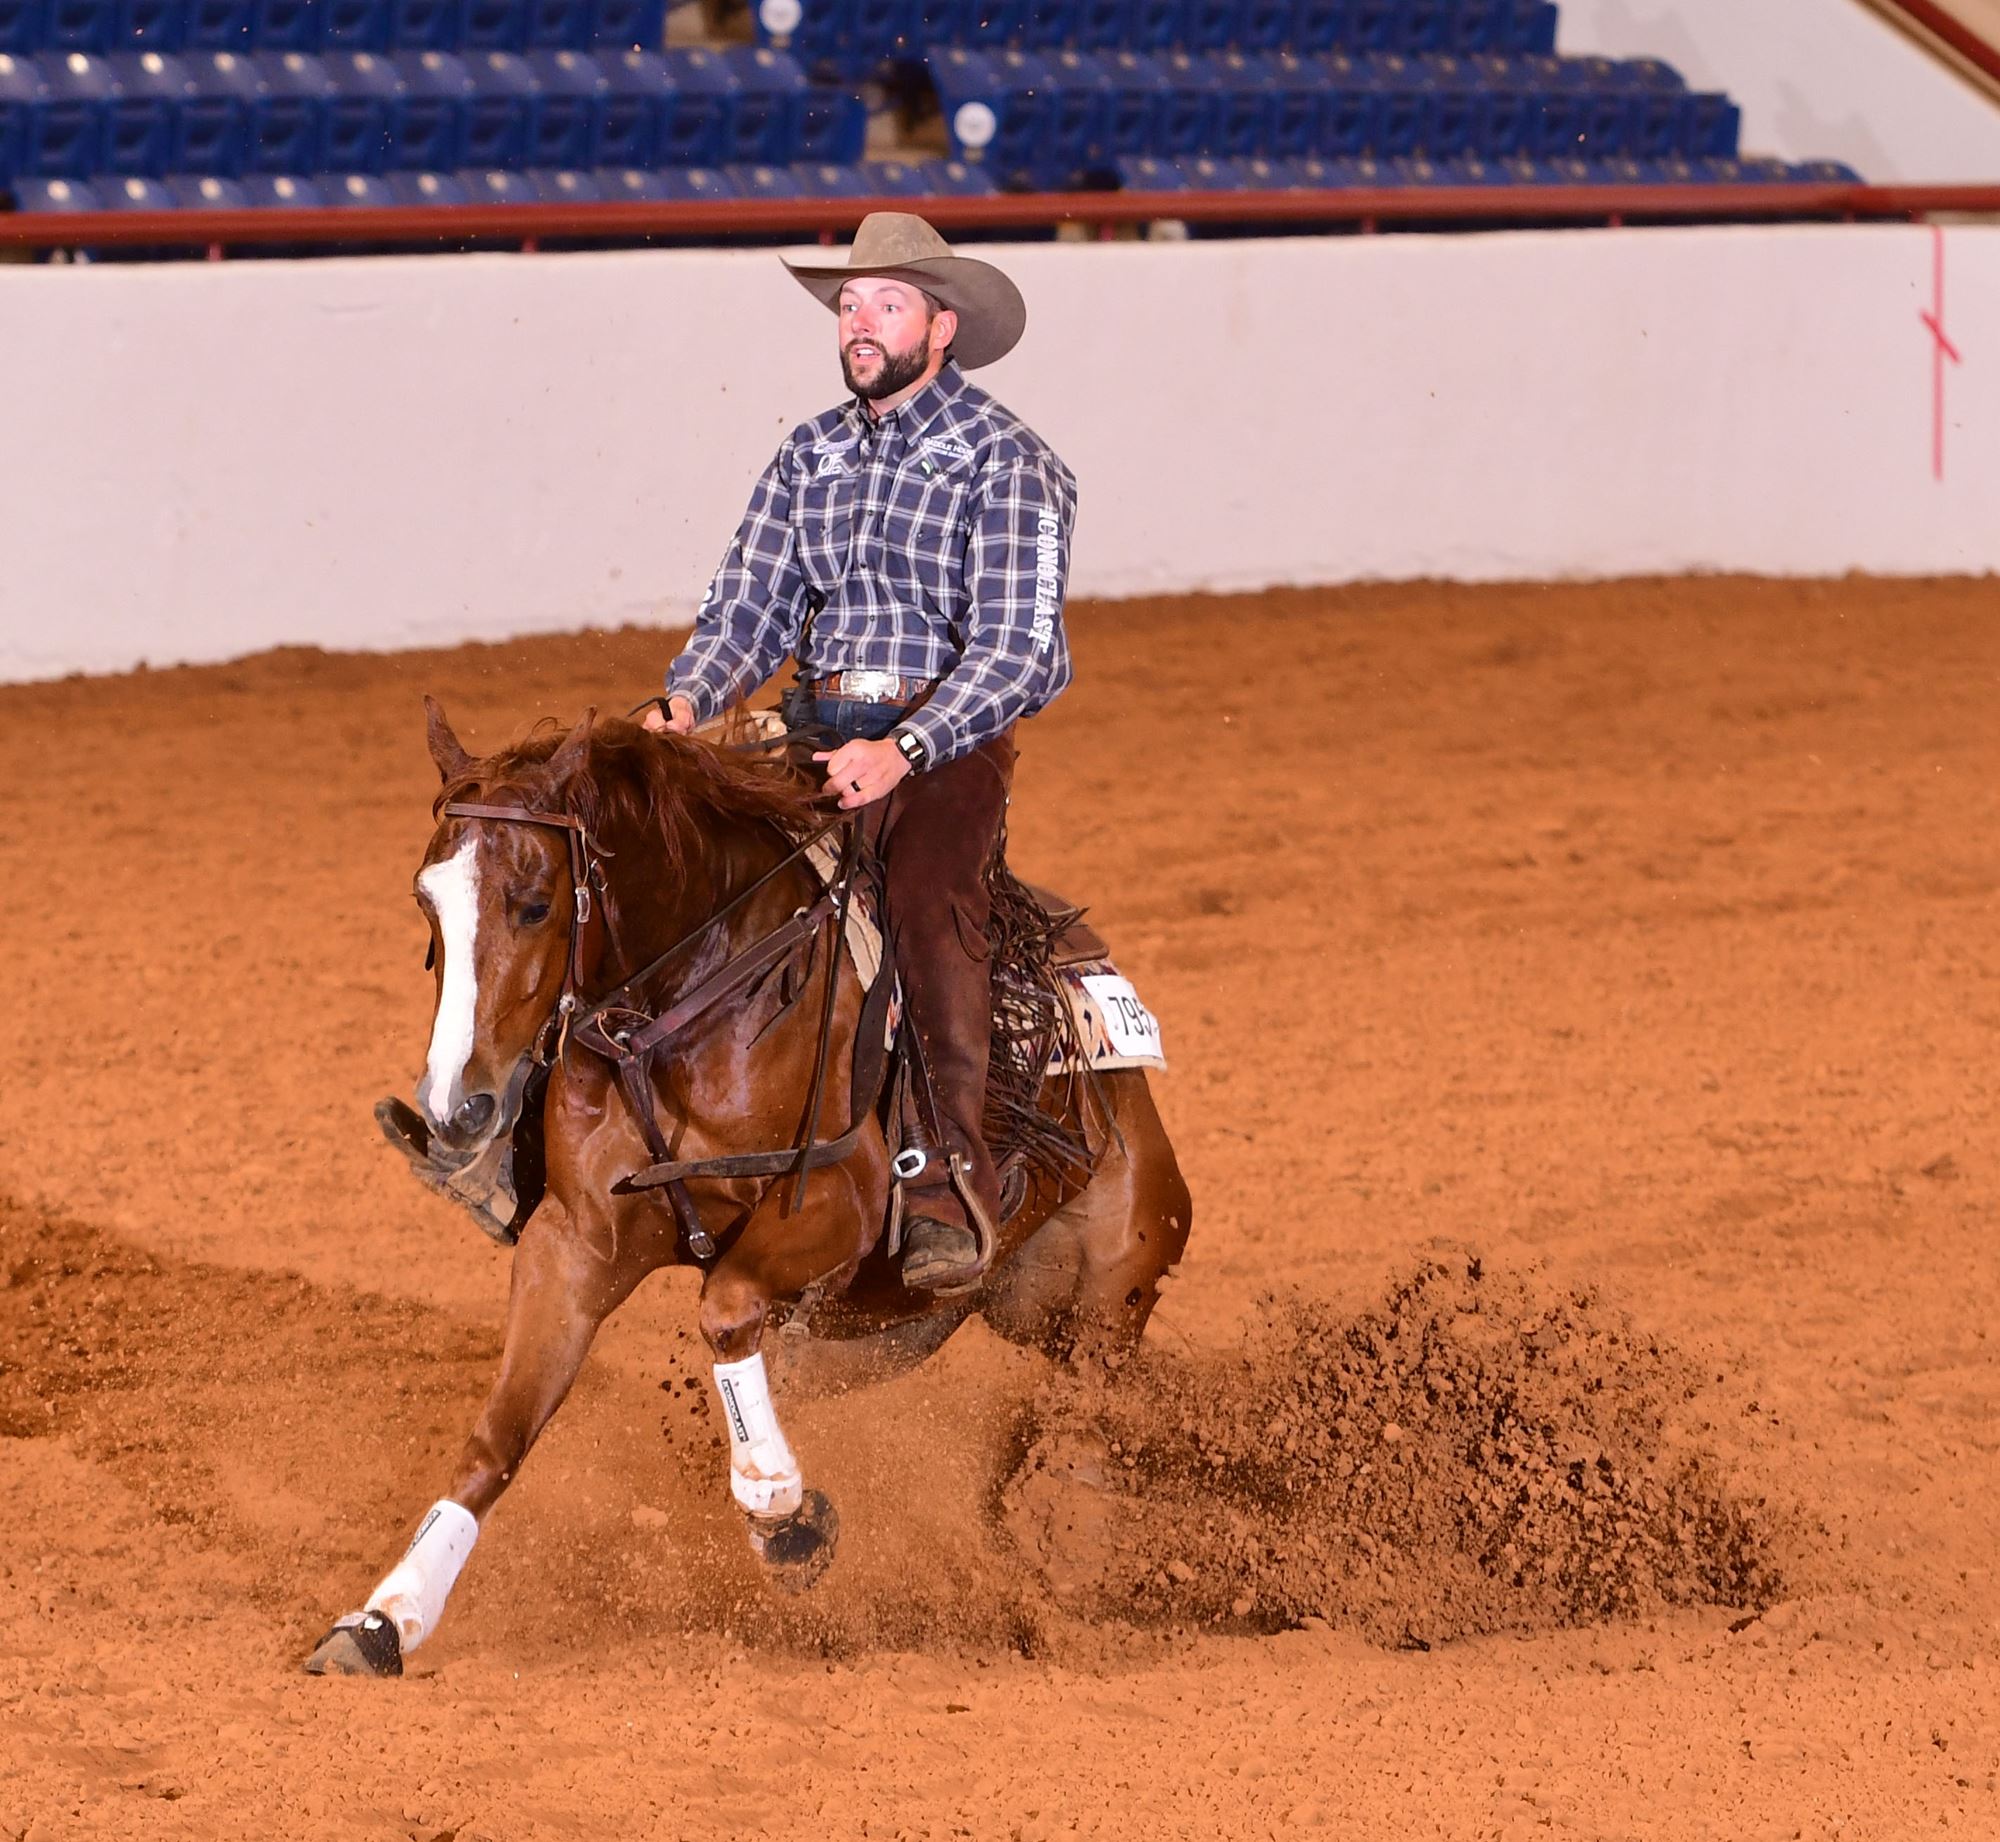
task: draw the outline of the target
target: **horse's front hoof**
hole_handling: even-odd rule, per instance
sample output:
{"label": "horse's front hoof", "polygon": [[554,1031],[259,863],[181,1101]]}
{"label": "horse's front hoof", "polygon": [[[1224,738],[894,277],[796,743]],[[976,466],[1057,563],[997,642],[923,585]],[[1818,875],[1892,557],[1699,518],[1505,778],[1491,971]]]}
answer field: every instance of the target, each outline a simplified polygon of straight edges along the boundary
{"label": "horse's front hoof", "polygon": [[808,1488],[798,1511],[776,1522],[750,1522],[750,1541],[776,1587],[791,1593],[804,1593],[820,1580],[833,1559],[839,1531],[838,1513],[824,1493]]}
{"label": "horse's front hoof", "polygon": [[335,1623],[302,1666],[309,1674],[372,1677],[399,1677],[404,1672],[400,1642],[394,1622],[377,1612],[348,1613]]}

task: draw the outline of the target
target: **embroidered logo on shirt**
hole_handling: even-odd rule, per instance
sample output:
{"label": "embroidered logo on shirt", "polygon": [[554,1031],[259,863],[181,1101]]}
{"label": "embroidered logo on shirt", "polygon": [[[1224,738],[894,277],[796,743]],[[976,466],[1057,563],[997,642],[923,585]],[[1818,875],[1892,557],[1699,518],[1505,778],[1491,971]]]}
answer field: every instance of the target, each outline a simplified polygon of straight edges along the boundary
{"label": "embroidered logo on shirt", "polygon": [[850,458],[853,452],[854,444],[850,442],[842,445],[817,444],[814,451],[817,457],[816,479],[851,472]]}
{"label": "embroidered logo on shirt", "polygon": [[971,463],[975,457],[973,449],[965,442],[949,436],[926,436],[920,444],[923,451],[940,459],[961,464]]}
{"label": "embroidered logo on shirt", "polygon": [[1036,559],[1031,640],[1036,653],[1046,652],[1053,642],[1060,587],[1061,557],[1061,528],[1059,519],[1052,511],[1043,510],[1037,515]]}

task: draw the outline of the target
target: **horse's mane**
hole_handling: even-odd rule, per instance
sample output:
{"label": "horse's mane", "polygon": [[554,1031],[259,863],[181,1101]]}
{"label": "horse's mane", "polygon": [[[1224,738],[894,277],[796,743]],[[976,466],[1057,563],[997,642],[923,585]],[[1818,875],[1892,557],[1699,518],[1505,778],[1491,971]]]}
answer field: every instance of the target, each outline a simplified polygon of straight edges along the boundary
{"label": "horse's mane", "polygon": [[645,730],[629,720],[613,718],[593,724],[581,754],[556,771],[552,763],[571,735],[546,720],[517,743],[471,763],[442,787],[433,806],[478,795],[489,801],[503,790],[520,795],[521,804],[576,816],[595,834],[623,825],[656,832],[673,863],[689,863],[719,826],[773,826],[794,839],[807,834],[827,817],[817,789],[790,771],[780,756],[732,752],[703,741]]}

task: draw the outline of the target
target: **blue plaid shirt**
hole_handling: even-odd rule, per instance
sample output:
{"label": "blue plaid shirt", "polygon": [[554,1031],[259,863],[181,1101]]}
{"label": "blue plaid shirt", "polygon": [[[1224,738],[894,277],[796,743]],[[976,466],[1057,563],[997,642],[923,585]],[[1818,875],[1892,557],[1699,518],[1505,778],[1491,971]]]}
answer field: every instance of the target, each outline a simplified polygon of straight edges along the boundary
{"label": "blue plaid shirt", "polygon": [[814,679],[857,668],[941,684],[928,702],[902,725],[918,733],[935,762],[964,753],[1053,700],[1072,676],[1062,617],[1076,498],[1074,477],[1038,436],[948,362],[938,376],[879,423],[857,398],[804,424],[788,437],[754,489],[748,511],[698,612],[693,636],[666,673],[666,692],[685,696],[704,721],[766,680],[789,651]]}

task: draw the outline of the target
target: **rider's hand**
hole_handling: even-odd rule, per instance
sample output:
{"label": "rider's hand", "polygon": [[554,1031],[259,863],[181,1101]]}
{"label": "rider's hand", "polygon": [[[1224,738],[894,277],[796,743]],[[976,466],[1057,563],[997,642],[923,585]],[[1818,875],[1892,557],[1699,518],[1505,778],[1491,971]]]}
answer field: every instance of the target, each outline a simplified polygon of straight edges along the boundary
{"label": "rider's hand", "polygon": [[642,721],[642,727],[654,732],[667,732],[684,735],[691,733],[695,726],[695,714],[690,701],[684,696],[676,694],[667,699],[668,716],[663,716],[657,703],[648,707]]}
{"label": "rider's hand", "polygon": [[813,760],[826,764],[829,789],[838,791],[840,807],[847,810],[859,809],[883,797],[913,770],[893,739],[878,740],[851,740],[834,750],[814,753]]}

